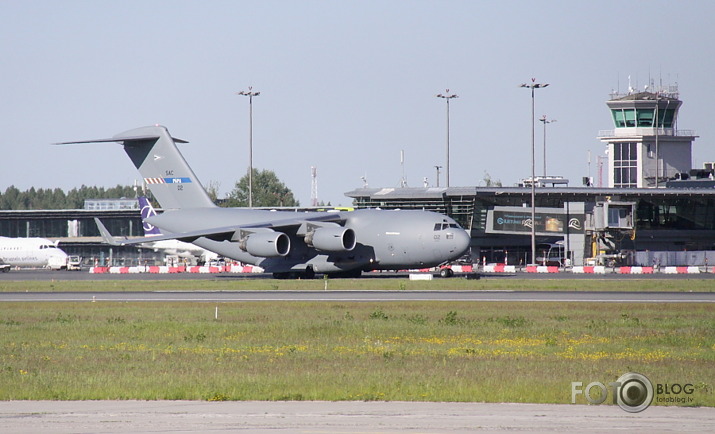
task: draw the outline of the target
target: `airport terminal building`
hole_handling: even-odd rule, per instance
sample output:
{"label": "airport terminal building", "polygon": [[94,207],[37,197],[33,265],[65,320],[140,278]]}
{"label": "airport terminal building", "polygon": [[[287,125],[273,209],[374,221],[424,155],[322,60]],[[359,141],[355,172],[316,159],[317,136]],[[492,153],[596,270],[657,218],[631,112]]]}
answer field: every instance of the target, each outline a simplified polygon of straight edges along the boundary
{"label": "airport terminal building", "polygon": [[[546,262],[562,265],[626,265],[657,266],[714,265],[715,258],[715,163],[705,163],[703,168],[691,169],[692,145],[697,137],[693,131],[677,129],[678,111],[682,103],[678,98],[677,87],[626,94],[612,94],[607,103],[615,128],[598,133],[609,154],[607,185],[595,187],[592,179],[584,178],[583,187],[568,187],[568,181],[558,177],[536,177],[533,181],[535,188],[535,222],[531,221],[531,178],[514,187],[361,188],[346,193],[357,208],[410,209],[431,210],[451,216],[471,233],[471,258],[473,262],[518,265]],[[135,198],[110,201],[88,201],[83,210],[25,211],[0,211],[0,236],[17,237],[42,237],[59,241],[66,253],[84,256],[86,264],[97,263],[105,264],[110,257],[115,265],[139,265],[163,260],[161,252],[133,247],[113,247],[102,243],[94,219],[98,216],[115,236],[137,237],[143,235],[140,213]],[[531,224],[534,224],[538,247],[536,258],[531,258]]]}
{"label": "airport terminal building", "polygon": [[[541,245],[560,245],[572,265],[585,265],[589,258],[600,264],[641,265],[704,265],[709,251],[711,265],[715,259],[715,188],[684,189],[674,188],[649,189],[627,188],[605,188],[537,187],[536,192],[536,229],[537,243]],[[455,187],[450,188],[408,188],[358,189],[347,193],[359,208],[378,207],[384,209],[420,209],[436,211],[451,216],[472,234],[472,259],[490,263],[531,264],[530,187]]]}
{"label": "airport terminal building", "polygon": [[[612,93],[607,103],[613,122],[613,129],[600,131],[598,137],[605,145],[608,157],[607,185],[595,187],[592,178],[583,178],[583,187],[568,187],[568,181],[558,177],[535,177],[535,231],[541,252],[531,259],[531,179],[526,179],[517,187],[399,188],[359,189],[346,193],[358,207],[379,207],[385,209],[427,209],[450,215],[472,233],[472,259],[492,263],[524,264],[537,263],[550,259],[573,265],[706,265],[715,263],[715,164],[706,162],[703,168],[692,169],[692,144],[697,137],[693,131],[678,129],[678,114],[681,104],[676,85],[640,92]],[[546,254],[555,247],[556,254]]]}
{"label": "airport terminal building", "polygon": [[[575,265],[707,265],[715,260],[715,164],[706,162],[703,168],[692,169],[692,144],[697,137],[693,131],[678,129],[678,114],[681,104],[676,85],[640,92],[612,93],[607,103],[613,122],[613,129],[599,132],[598,138],[604,143],[608,154],[607,187],[600,178],[597,188],[589,177],[583,179],[583,187],[569,187],[566,179],[546,175],[525,180],[517,187],[411,188],[359,189],[347,193],[358,207],[378,207],[386,209],[428,209],[450,215],[472,233],[472,259],[493,263],[528,264],[552,259]],[[531,183],[535,185],[535,233],[542,250],[556,250],[556,254],[537,253],[537,258],[531,258]]]}
{"label": "airport terminal building", "polygon": [[135,265],[161,263],[164,255],[151,249],[124,246],[109,246],[103,242],[94,219],[99,217],[112,234],[119,237],[137,237],[144,236],[140,212],[137,199],[101,199],[86,201],[83,209],[69,210],[0,210],[0,236],[28,238],[33,237],[46,238],[54,242],[59,241],[58,246],[69,255],[77,255],[83,257],[83,266],[104,265]]}

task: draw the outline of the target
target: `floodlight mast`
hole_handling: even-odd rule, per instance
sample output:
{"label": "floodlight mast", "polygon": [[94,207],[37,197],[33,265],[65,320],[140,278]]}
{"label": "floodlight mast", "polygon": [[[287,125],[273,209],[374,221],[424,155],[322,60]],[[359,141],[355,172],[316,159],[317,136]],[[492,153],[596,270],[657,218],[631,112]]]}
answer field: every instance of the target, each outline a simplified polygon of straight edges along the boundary
{"label": "floodlight mast", "polygon": [[532,263],[536,264],[536,253],[535,230],[536,223],[535,214],[535,116],[534,89],[548,87],[549,83],[535,83],[536,79],[532,78],[530,83],[522,83],[519,87],[531,89],[531,150],[531,245]]}
{"label": "floodlight mast", "polygon": [[547,161],[546,140],[546,125],[550,123],[557,122],[557,119],[547,119],[547,115],[543,115],[539,120],[543,123],[543,177],[547,177]]}
{"label": "floodlight mast", "polygon": [[445,173],[446,187],[450,187],[450,113],[449,104],[450,100],[454,98],[458,98],[458,95],[454,94],[450,94],[450,90],[447,88],[444,94],[441,93],[436,95],[436,97],[445,99],[447,104],[447,118],[446,116],[447,123],[446,146],[446,162]]}
{"label": "floodlight mast", "polygon": [[254,96],[259,96],[261,92],[256,92],[252,91],[252,86],[249,86],[248,91],[241,91],[235,94],[243,96],[248,96],[249,100],[249,177],[248,206],[253,207],[252,181],[253,169],[253,157],[252,134],[252,100]]}

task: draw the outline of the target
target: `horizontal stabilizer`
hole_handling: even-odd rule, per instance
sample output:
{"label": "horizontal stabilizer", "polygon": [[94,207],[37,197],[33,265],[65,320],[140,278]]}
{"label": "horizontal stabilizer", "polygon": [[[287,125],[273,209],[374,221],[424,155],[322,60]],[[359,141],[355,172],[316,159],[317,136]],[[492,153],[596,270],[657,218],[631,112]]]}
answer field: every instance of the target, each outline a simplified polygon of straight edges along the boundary
{"label": "horizontal stabilizer", "polygon": [[[76,141],[62,142],[54,143],[54,145],[82,144],[99,143],[124,142],[140,142],[153,140],[157,140],[161,137],[158,135],[130,136],[117,135],[116,137],[110,138],[90,140]],[[184,140],[172,137],[172,140],[177,143],[190,143]]]}

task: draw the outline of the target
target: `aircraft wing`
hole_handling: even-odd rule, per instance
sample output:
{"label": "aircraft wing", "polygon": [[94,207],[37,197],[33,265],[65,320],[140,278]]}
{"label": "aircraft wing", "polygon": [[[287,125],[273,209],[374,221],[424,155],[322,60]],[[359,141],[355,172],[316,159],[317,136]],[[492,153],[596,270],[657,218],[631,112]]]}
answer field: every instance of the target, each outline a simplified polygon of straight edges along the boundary
{"label": "aircraft wing", "polygon": [[113,237],[100,220],[101,219],[95,217],[95,221],[98,227],[103,240],[108,244],[117,246],[122,245],[131,245],[164,240],[173,240],[175,239],[188,242],[194,241],[198,238],[203,237],[214,239],[218,241],[223,240],[230,239],[237,229],[232,228],[217,228],[210,230],[195,231],[136,238],[128,239],[120,239]]}
{"label": "aircraft wing", "polygon": [[269,220],[259,223],[247,225],[239,225],[202,229],[194,231],[164,234],[155,236],[127,239],[118,239],[112,236],[98,217],[94,219],[105,243],[112,245],[132,245],[155,241],[170,240],[177,240],[190,243],[199,238],[207,238],[216,241],[236,240],[236,234],[241,231],[249,231],[262,228],[271,229],[275,229],[279,231],[283,228],[300,228],[309,224],[332,223],[338,223],[345,220],[339,213],[331,213],[323,215],[306,218],[293,218],[287,219]]}

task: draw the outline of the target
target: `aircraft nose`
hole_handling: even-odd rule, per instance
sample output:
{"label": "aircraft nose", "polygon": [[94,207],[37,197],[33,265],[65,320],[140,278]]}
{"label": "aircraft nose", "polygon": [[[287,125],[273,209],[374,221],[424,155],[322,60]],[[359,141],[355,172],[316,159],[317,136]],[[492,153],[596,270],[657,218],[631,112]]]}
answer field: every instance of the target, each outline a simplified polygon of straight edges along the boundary
{"label": "aircraft nose", "polygon": [[456,251],[463,253],[467,250],[470,244],[471,238],[470,234],[465,230],[458,231],[455,235],[455,243]]}

